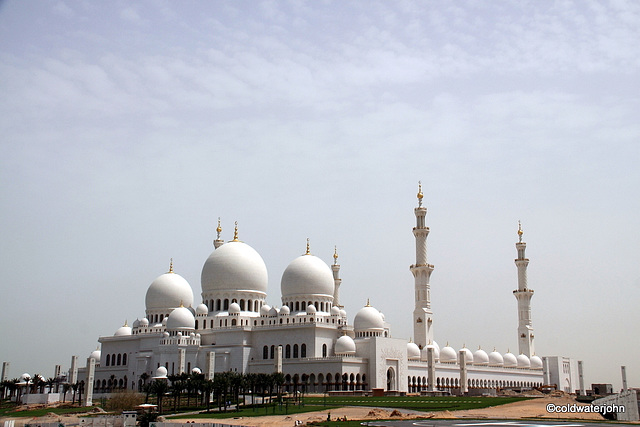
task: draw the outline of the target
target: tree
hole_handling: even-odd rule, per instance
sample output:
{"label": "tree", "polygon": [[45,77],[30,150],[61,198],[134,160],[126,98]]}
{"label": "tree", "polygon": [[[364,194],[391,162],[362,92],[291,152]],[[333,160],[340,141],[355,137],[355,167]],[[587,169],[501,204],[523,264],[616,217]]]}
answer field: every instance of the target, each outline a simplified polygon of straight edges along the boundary
{"label": "tree", "polygon": [[140,375],[140,379],[143,381],[142,388],[141,387],[140,391],[143,391],[144,387],[148,384],[146,383],[150,376],[147,372],[145,372]]}
{"label": "tree", "polygon": [[215,388],[214,381],[212,380],[206,380],[206,379],[202,381],[202,390],[203,396],[206,401],[207,412],[210,412],[210,407],[211,395]]}
{"label": "tree", "polygon": [[75,402],[76,395],[79,385],[80,384],[76,382],[76,383],[71,384],[71,387],[73,391],[72,402],[73,405]]}
{"label": "tree", "polygon": [[63,388],[62,386],[63,392],[63,403],[66,402],[66,396],[67,392],[71,389],[71,385],[68,383],[63,383]]}
{"label": "tree", "polygon": [[163,398],[165,394],[169,391],[169,386],[167,382],[160,379],[156,379],[152,384],[152,392],[156,394],[158,410],[159,413],[162,413],[162,409]]}

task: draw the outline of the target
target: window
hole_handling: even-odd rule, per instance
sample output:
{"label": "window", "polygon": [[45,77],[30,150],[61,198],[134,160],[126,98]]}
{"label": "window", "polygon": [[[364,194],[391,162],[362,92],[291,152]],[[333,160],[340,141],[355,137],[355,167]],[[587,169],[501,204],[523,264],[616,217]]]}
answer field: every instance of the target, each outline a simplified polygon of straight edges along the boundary
{"label": "window", "polygon": [[106,366],[110,366],[110,356],[111,355],[107,354],[106,361]]}
{"label": "window", "polygon": [[288,343],[286,346],[285,353],[285,358],[287,359],[291,358],[291,347]]}
{"label": "window", "polygon": [[303,343],[301,346],[301,356],[299,357],[305,358],[306,356],[306,344]]}
{"label": "window", "polygon": [[116,363],[118,366],[121,365],[121,354],[118,354],[117,357],[117,363]]}
{"label": "window", "polygon": [[268,346],[265,345],[263,348],[263,359],[268,359]]}
{"label": "window", "polygon": [[274,359],[275,346],[273,345],[271,345],[270,350],[270,359]]}
{"label": "window", "polygon": [[325,344],[323,344],[322,349],[322,357],[327,357],[327,345]]}
{"label": "window", "polygon": [[298,358],[298,354],[299,354],[298,350],[299,350],[298,344],[294,344],[293,349],[293,358]]}
{"label": "window", "polygon": [[127,364],[127,354],[125,354],[127,353],[123,354],[123,357],[122,364],[125,365]]}

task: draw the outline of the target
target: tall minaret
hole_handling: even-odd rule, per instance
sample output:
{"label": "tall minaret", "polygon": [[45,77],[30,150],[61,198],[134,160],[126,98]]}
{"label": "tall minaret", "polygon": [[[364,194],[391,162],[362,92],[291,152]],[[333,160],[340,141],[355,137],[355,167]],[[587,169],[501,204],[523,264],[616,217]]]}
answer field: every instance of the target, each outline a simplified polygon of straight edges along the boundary
{"label": "tall minaret", "polygon": [[340,266],[337,262],[338,258],[337,247],[334,247],[334,256],[333,254],[334,262],[332,266],[331,266],[333,274],[334,282],[334,296],[333,305],[341,308],[344,307],[340,305],[339,296],[339,290],[342,280],[339,276]]}
{"label": "tall minaret", "polygon": [[518,271],[518,289],[513,291],[518,303],[518,317],[519,321],[518,328],[518,339],[519,353],[530,357],[535,354],[534,347],[534,339],[531,315],[531,301],[534,291],[527,288],[527,268],[529,261],[525,256],[526,243],[522,241],[523,230],[519,221],[518,235],[520,239],[516,244],[518,258],[514,260]]}
{"label": "tall minaret", "polygon": [[414,276],[415,282],[415,308],[413,313],[414,331],[414,335],[415,343],[422,349],[428,344],[433,341],[432,319],[433,315],[431,308],[430,297],[430,276],[434,268],[433,265],[427,263],[427,255],[426,240],[429,233],[429,228],[425,226],[425,218],[427,211],[426,207],[422,206],[423,192],[419,182],[419,191],[417,195],[419,206],[414,209],[416,220],[416,227],[412,228],[416,241],[416,263],[410,266],[410,270]]}

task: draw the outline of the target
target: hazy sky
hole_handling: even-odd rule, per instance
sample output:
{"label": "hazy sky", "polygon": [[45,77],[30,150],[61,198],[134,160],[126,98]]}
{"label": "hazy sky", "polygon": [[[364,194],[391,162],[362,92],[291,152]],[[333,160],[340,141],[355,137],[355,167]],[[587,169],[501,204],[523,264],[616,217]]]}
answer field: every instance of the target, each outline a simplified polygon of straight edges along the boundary
{"label": "hazy sky", "polygon": [[368,297],[392,325],[393,337],[412,337],[414,237],[417,182],[422,179],[429,224],[428,256],[435,269],[431,279],[435,335],[440,345],[517,352],[516,266],[517,221],[522,220],[527,248],[537,355],[567,355],[584,361],[586,383],[609,382],[620,388],[620,365],[626,365],[631,386],[639,386],[640,204],[640,4],[635,1],[456,1],[174,2],[125,0],[109,2],[57,1],[0,1],[0,259],[4,270],[0,303],[0,361],[10,361],[10,378],[26,372],[52,376],[55,363],[68,369],[73,354],[85,359],[96,347],[98,337],[144,316],[146,287],[174,261],[175,270],[189,281],[200,304],[200,272],[213,247],[217,217],[222,217],[224,239],[232,239],[234,221],[238,221],[240,238],[261,253],[269,272],[269,304],[280,305],[280,276],[290,261],[304,253],[307,236],[313,253],[330,263],[337,244],[342,278],[341,298],[351,321]]}

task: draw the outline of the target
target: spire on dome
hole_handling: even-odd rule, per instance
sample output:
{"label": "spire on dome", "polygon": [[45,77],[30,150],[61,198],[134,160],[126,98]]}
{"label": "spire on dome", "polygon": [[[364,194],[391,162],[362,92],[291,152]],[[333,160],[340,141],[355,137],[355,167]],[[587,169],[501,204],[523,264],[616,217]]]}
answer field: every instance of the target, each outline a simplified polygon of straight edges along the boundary
{"label": "spire on dome", "polygon": [[237,242],[239,241],[238,236],[238,223],[239,222],[235,221],[234,236],[233,242]]}
{"label": "spire on dome", "polygon": [[366,307],[371,307],[369,298],[367,298],[367,302],[365,306]]}
{"label": "spire on dome", "polygon": [[303,255],[311,255],[310,250],[310,240],[311,239],[307,238],[306,249],[306,253]]}
{"label": "spire on dome", "polygon": [[170,267],[168,273],[174,273],[173,268],[173,262],[171,257],[170,262]]}
{"label": "spire on dome", "polygon": [[220,233],[222,232],[221,221],[220,217],[218,217],[218,224],[216,230],[217,234],[217,238],[219,241],[220,237]]}
{"label": "spire on dome", "polygon": [[128,322],[129,321],[125,320],[123,327],[128,327]]}
{"label": "spire on dome", "polygon": [[337,263],[338,257],[337,249],[337,246],[334,246],[334,252],[333,256],[334,260],[334,265],[338,264]]}
{"label": "spire on dome", "polygon": [[418,201],[419,203],[419,207],[422,207],[422,200],[424,196],[423,195],[422,190],[421,181],[419,181],[419,190],[417,194]]}

